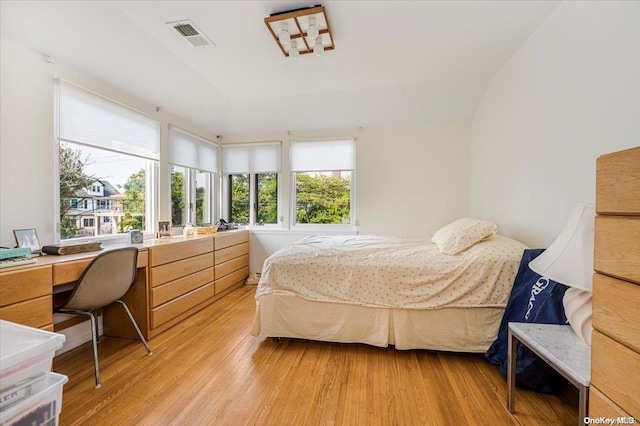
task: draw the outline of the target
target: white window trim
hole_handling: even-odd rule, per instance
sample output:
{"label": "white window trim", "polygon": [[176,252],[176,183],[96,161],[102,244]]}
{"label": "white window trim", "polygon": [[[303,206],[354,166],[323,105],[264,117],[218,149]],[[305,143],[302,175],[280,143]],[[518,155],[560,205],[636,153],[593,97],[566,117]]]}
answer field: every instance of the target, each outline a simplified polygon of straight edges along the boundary
{"label": "white window trim", "polygon": [[[78,145],[91,146],[81,142],[60,138],[60,85],[62,80],[58,77],[54,77],[54,107],[54,132],[53,136],[54,148],[53,168],[54,172],[53,184],[54,204],[53,221],[54,225],[54,244],[74,244],[92,241],[100,241],[107,245],[127,242],[127,234],[103,235],[88,237],[83,237],[61,240],[60,229],[60,170],[59,166],[60,152],[60,142],[66,142]],[[145,200],[146,228],[143,233],[145,237],[155,238],[159,198],[158,178],[159,172],[159,160],[138,155],[134,153],[127,153],[99,146],[93,147],[147,160],[146,179],[146,190],[149,195]],[[66,81],[63,83],[73,85],[97,96],[143,116],[160,125],[158,121],[143,113],[102,95]]]}
{"label": "white window trim", "polygon": [[[230,195],[229,190],[230,183],[229,178],[230,175],[244,174],[249,174],[249,223],[242,227],[248,229],[268,229],[272,230],[287,229],[287,224],[284,223],[282,213],[283,200],[282,179],[284,175],[282,171],[283,163],[283,142],[280,140],[265,141],[238,143],[231,143],[222,145],[222,153],[221,157],[222,161],[221,174],[222,187],[220,192],[222,197],[221,210],[221,217],[229,220],[228,216]],[[248,170],[244,171],[236,170],[230,173],[227,167],[224,163],[225,155],[224,150],[238,148],[255,148],[263,146],[274,146],[277,145],[279,150],[279,155],[277,167],[278,170],[266,171],[262,171]],[[256,213],[254,207],[257,201],[256,186],[256,174],[276,173],[278,181],[276,199],[277,197],[277,222],[275,223],[260,225],[256,223]]]}
{"label": "white window trim", "polygon": [[357,231],[356,220],[355,192],[356,192],[356,175],[355,170],[347,170],[351,172],[350,189],[350,224],[315,224],[297,223],[295,222],[296,214],[296,187],[295,172],[290,172],[290,184],[289,216],[290,220],[289,229],[294,231],[298,230],[324,232],[348,232]]}
{"label": "white window trim", "polygon": [[[357,138],[353,137],[334,137],[330,138],[322,138],[291,140],[289,143],[289,151],[288,155],[289,159],[287,166],[289,173],[289,208],[288,229],[292,231],[299,231],[304,232],[311,231],[327,233],[338,233],[342,232],[346,233],[357,232],[356,195],[356,188]],[[354,148],[353,169],[343,170],[351,172],[350,189],[350,224],[312,224],[296,223],[296,188],[295,171],[291,171],[291,145],[297,143],[331,141],[337,141],[340,140],[352,140],[354,143]],[[298,171],[303,173],[308,172],[314,172],[314,170]]]}

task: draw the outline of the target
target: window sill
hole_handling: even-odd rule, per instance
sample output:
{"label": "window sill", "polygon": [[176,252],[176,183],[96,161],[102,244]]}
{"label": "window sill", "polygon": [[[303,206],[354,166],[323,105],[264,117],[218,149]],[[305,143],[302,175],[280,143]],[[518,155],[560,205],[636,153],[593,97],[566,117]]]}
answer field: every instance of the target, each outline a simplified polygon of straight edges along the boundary
{"label": "window sill", "polygon": [[359,231],[354,227],[338,227],[336,228],[320,227],[298,228],[292,229],[270,228],[256,227],[247,228],[251,234],[262,235],[357,235]]}

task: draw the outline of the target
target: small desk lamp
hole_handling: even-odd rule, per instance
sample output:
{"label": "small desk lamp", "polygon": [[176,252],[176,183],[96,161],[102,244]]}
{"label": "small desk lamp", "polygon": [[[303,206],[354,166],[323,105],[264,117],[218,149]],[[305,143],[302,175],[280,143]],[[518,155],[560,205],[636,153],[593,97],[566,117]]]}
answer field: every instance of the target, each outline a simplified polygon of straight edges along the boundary
{"label": "small desk lamp", "polygon": [[594,205],[584,204],[577,204],[573,209],[567,223],[555,241],[539,256],[529,263],[530,269],[539,274],[552,280],[570,287],[564,295],[563,302],[566,316],[571,326],[578,336],[589,345],[591,345],[592,323],[591,324],[592,306],[591,302],[592,294],[594,243],[594,232],[595,210]]}

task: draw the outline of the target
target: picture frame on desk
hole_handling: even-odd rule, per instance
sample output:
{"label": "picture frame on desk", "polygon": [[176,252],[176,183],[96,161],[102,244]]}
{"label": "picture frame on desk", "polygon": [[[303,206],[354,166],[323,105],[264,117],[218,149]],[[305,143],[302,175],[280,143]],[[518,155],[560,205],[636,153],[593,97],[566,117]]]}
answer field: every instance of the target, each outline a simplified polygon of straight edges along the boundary
{"label": "picture frame on desk", "polygon": [[31,254],[39,255],[43,254],[42,253],[41,245],[38,238],[37,233],[35,228],[29,228],[27,229],[21,229],[13,230],[14,235],[16,243],[19,248],[26,247],[31,249]]}
{"label": "picture frame on desk", "polygon": [[171,238],[171,221],[158,221],[158,234],[157,234],[159,239],[167,238]]}

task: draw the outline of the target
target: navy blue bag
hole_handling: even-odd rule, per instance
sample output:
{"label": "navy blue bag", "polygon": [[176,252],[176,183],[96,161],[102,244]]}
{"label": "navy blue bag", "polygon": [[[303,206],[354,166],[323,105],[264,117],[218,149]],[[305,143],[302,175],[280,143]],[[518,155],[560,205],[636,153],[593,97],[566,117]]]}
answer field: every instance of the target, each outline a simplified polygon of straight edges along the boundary
{"label": "navy blue bag", "polygon": [[[567,324],[562,300],[567,287],[537,274],[528,267],[529,262],[541,254],[545,249],[525,249],[500,326],[498,336],[486,353],[486,357],[490,363],[498,366],[502,373],[506,378],[507,368],[508,322],[516,322],[554,324]],[[558,394],[566,383],[565,379],[527,348],[518,342],[516,354],[516,386],[546,394]]]}

